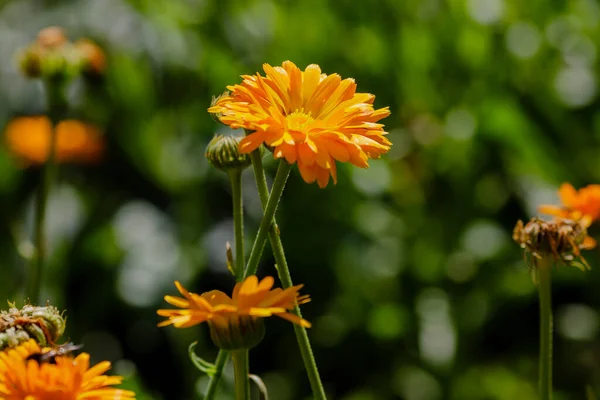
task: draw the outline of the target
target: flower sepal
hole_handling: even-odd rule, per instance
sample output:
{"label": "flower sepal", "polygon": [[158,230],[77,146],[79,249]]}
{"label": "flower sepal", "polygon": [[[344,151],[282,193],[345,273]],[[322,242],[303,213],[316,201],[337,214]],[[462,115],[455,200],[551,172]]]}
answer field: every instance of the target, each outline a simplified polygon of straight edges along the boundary
{"label": "flower sepal", "polygon": [[256,346],[261,342],[265,335],[265,329],[263,319],[251,316],[241,315],[230,316],[223,320],[216,319],[208,322],[210,329],[211,338],[214,344],[218,347],[225,350],[247,350]]}

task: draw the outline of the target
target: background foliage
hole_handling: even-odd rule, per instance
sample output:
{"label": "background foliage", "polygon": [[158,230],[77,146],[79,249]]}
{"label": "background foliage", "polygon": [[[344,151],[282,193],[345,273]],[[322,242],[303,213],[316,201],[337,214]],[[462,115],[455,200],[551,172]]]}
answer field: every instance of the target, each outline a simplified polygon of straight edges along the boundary
{"label": "background foliage", "polygon": [[[208,167],[202,151],[214,133],[228,130],[214,123],[206,111],[212,95],[239,81],[239,75],[259,71],[263,62],[279,64],[288,58],[301,67],[317,62],[325,72],[355,77],[360,91],[377,94],[376,107],[390,106],[393,115],[384,121],[394,145],[389,155],[365,170],[340,166],[339,183],[324,190],[304,183],[294,169],[277,216],[295,280],[314,298],[304,309],[305,317],[315,323],[310,333],[322,375],[331,399],[356,400],[388,399],[425,400],[534,399],[537,364],[537,295],[517,246],[510,241],[515,220],[533,215],[538,204],[556,202],[556,189],[563,180],[578,186],[600,181],[600,115],[598,111],[598,57],[600,7],[595,0],[424,0],[420,1],[288,0],[84,0],[78,1],[0,0],[0,128],[15,116],[43,113],[40,84],[20,78],[12,61],[14,52],[31,41],[40,29],[51,24],[65,27],[72,38],[91,37],[106,49],[110,64],[105,79],[87,86],[77,81],[70,94],[73,116],[102,125],[109,148],[104,162],[94,167],[64,166],[52,195],[48,222],[52,248],[51,265],[47,275],[46,298],[68,312],[68,337],[99,358],[115,361],[114,372],[127,376],[127,385],[141,392],[140,399],[192,399],[207,383],[186,357],[187,344],[199,339],[198,353],[209,360],[216,356],[205,326],[185,330],[157,329],[156,309],[164,306],[162,295],[175,293],[174,278],[196,292],[219,288],[228,292],[233,284],[224,264],[224,243],[232,239],[230,195],[226,176]],[[586,273],[564,267],[556,270],[554,290],[555,319],[556,399],[583,399],[585,384],[600,386],[599,293],[600,275],[596,250],[587,257],[594,269]],[[32,199],[40,170],[24,167],[3,147],[0,151],[0,269],[0,298],[21,299],[26,264],[15,248],[25,251],[31,227]],[[290,324],[269,320],[266,340],[251,353],[251,370],[265,379],[274,400],[309,399],[310,391]],[[244,177],[248,240],[252,239],[260,217],[260,206],[250,170]],[[273,274],[272,259],[266,258],[258,274]],[[227,374],[221,399],[231,391],[231,370]],[[266,159],[272,177],[274,164]]]}

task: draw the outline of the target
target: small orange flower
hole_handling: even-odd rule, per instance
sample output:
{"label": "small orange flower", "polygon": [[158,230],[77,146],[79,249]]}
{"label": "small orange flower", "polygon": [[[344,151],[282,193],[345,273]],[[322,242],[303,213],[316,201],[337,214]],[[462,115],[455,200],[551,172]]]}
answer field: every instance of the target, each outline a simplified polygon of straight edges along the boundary
{"label": "small orange flower", "polygon": [[258,73],[252,76],[244,75],[242,84],[227,87],[231,94],[220,97],[208,111],[219,116],[220,121],[234,129],[242,128],[252,132],[240,142],[240,152],[245,153],[253,151],[263,143],[274,148],[273,154],[277,158],[284,158],[291,164],[296,163],[304,180],[308,183],[317,181],[321,189],[328,184],[330,175],[337,182],[336,161],[349,162],[359,167],[367,168],[369,158],[378,158],[390,149],[391,143],[385,136],[383,125],[376,122],[391,114],[388,107],[375,110],[373,106],[374,95],[367,93],[356,93],[356,82],[350,78],[342,80],[338,74],[325,75],[318,65],[311,64],[302,72],[293,62],[285,61],[281,67],[264,64],[265,78]]}
{"label": "small orange flower", "polygon": [[103,50],[99,46],[89,39],[81,39],[73,44],[83,59],[83,67],[84,71],[93,74],[98,75],[103,73],[106,67],[106,58]]}
{"label": "small orange flower", "polygon": [[69,355],[56,357],[53,363],[40,363],[34,359],[27,359],[30,355],[47,351],[40,348],[35,341],[31,340],[15,348],[0,352],[0,400],[106,400],[135,399],[135,393],[110,387],[121,383],[122,378],[118,376],[109,376],[103,375],[110,367],[110,362],[104,361],[90,368],[89,360],[90,356],[86,353],[82,353],[74,358]]}
{"label": "small orange flower", "polygon": [[[46,161],[50,144],[51,128],[51,121],[46,116],[36,116],[32,117],[20,117],[11,121],[6,128],[5,133],[7,146],[11,152],[31,164],[42,164]],[[76,120],[64,120],[57,125],[55,157],[56,161],[62,163],[71,162],[84,163],[97,161],[103,152],[104,144],[99,130],[95,127]]]}
{"label": "small orange flower", "polygon": [[283,290],[279,288],[271,290],[275,281],[269,275],[259,282],[257,276],[251,275],[242,282],[235,285],[231,298],[221,291],[213,290],[200,295],[188,292],[177,280],[175,284],[179,291],[184,297],[165,296],[165,300],[170,304],[182,309],[164,309],[158,310],[158,315],[169,318],[158,325],[162,327],[173,324],[177,328],[187,328],[208,321],[223,327],[227,326],[232,320],[242,316],[257,318],[269,317],[275,315],[307,328],[311,326],[309,322],[289,312],[297,304],[303,304],[310,301],[309,295],[300,296],[298,292],[304,285],[297,285]]}
{"label": "small orange flower", "polygon": [[544,214],[553,215],[562,218],[574,219],[576,220],[588,215],[594,221],[600,219],[600,185],[596,184],[589,185],[580,189],[577,191],[570,183],[563,183],[558,191],[562,206],[547,205],[543,205],[538,208],[539,212]]}

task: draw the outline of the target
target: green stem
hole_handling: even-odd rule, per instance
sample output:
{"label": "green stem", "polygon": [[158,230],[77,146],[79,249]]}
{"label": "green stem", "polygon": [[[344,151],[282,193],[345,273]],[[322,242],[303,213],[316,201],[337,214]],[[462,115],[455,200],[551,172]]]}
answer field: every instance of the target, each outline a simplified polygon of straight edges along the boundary
{"label": "green stem", "polygon": [[233,207],[234,228],[235,244],[235,271],[236,281],[240,282],[243,280],[245,263],[244,254],[243,210],[242,189],[241,176],[242,170],[240,169],[233,169],[229,174],[232,189]]}
{"label": "green stem", "polygon": [[[245,260],[244,255],[243,209],[242,186],[241,177],[242,169],[234,169],[228,173],[232,189],[233,212],[234,224],[234,232],[236,252],[235,259],[235,269],[236,281],[243,281]],[[223,369],[230,355],[228,351],[221,349],[218,354],[215,364],[216,370],[214,374],[210,378],[205,398],[205,400],[212,400],[216,394],[216,391],[221,378]]]}
{"label": "green stem", "polygon": [[218,385],[219,384],[223,369],[229,358],[230,353],[228,351],[221,349],[218,354],[215,363],[216,370],[214,374],[210,378],[205,397],[204,400],[211,400],[215,397]]}
{"label": "green stem", "polygon": [[51,122],[51,130],[47,157],[44,165],[36,198],[34,228],[34,241],[36,249],[36,255],[32,261],[26,295],[33,304],[41,301],[40,295],[44,269],[47,256],[46,251],[45,225],[47,204],[48,198],[55,175],[55,149],[57,137],[57,126],[63,118],[67,108],[67,103],[64,93],[64,84],[62,81],[48,80],[45,83],[47,99],[48,115]]}
{"label": "green stem", "polygon": [[537,274],[540,309],[540,343],[539,366],[539,390],[540,400],[552,400],[552,356],[553,328],[551,298],[551,277],[552,259],[549,257],[544,257],[538,262],[537,269]]}
{"label": "green stem", "polygon": [[[286,162],[281,162],[277,171],[271,194],[269,196],[266,180],[262,166],[262,160],[259,152],[257,157],[252,153],[252,160],[255,167],[255,175],[260,199],[264,209],[263,216],[256,237],[254,241],[248,261],[245,273],[245,277],[255,274],[257,270],[260,259],[266,240],[271,228],[277,229],[274,218],[275,213],[292,166]],[[258,164],[258,171],[256,166]]]}
{"label": "green stem", "polygon": [[235,400],[250,400],[249,366],[248,359],[248,350],[237,350],[232,352],[232,356],[234,368],[235,390]]}
{"label": "green stem", "polygon": [[[253,246],[253,253],[257,248],[262,252],[261,235],[261,229],[264,225],[268,225],[268,234],[276,263],[278,274],[284,288],[292,287],[293,285],[286,258],[274,215],[291,167],[285,160],[281,160],[272,189],[271,195],[267,197],[268,189],[260,154],[255,150],[251,155],[259,195],[264,210],[263,219]],[[313,393],[314,399],[319,400],[327,400],[307,333],[305,327],[293,324],[297,340]],[[255,273],[260,255],[253,264],[252,251],[246,270],[246,276]],[[301,318],[300,308],[296,305],[292,311]]]}

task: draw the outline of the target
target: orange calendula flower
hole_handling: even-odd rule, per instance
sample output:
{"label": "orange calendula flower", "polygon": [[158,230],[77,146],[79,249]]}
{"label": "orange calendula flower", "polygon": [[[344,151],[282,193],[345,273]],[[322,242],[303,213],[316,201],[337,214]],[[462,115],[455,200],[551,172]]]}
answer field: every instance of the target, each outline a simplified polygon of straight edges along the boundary
{"label": "orange calendula flower", "polygon": [[600,219],[600,185],[596,184],[589,185],[578,190],[568,183],[563,183],[558,191],[562,206],[547,205],[543,205],[538,208],[540,213],[557,216],[562,218],[579,219],[584,216],[588,216],[594,221]]}
{"label": "orange calendula flower", "polygon": [[[46,161],[50,144],[51,128],[51,121],[46,116],[36,116],[32,117],[20,117],[11,121],[5,129],[5,140],[10,151],[31,164],[42,164]],[[104,144],[99,130],[95,127],[76,120],[64,120],[57,125],[55,157],[56,161],[61,163],[74,162],[79,163],[94,162],[98,161],[103,151]]]}
{"label": "orange calendula flower", "polygon": [[295,305],[307,303],[310,299],[309,295],[299,295],[299,291],[303,285],[299,285],[284,289],[279,288],[273,289],[274,279],[269,276],[259,281],[257,277],[253,275],[247,278],[242,282],[235,285],[232,297],[218,290],[213,290],[200,295],[188,292],[178,281],[174,283],[184,298],[165,295],[165,300],[170,304],[181,309],[164,309],[158,310],[158,315],[169,318],[158,325],[161,326],[173,325],[178,328],[186,328],[205,322],[209,323],[213,340],[217,346],[228,349],[247,348],[252,347],[260,342],[264,333],[261,319],[275,315],[307,328],[311,326],[309,322],[289,312]]}
{"label": "orange calendula flower", "polygon": [[231,93],[218,99],[207,111],[219,116],[220,121],[234,129],[242,128],[252,132],[240,142],[240,152],[245,153],[253,151],[263,143],[273,148],[275,158],[284,158],[291,164],[296,163],[304,180],[308,183],[317,182],[322,189],[328,184],[330,175],[336,183],[336,161],[349,162],[359,167],[368,168],[368,159],[379,157],[390,149],[391,143],[386,137],[387,133],[378,121],[391,114],[388,107],[375,110],[373,106],[375,96],[368,93],[356,93],[356,82],[350,78],[342,80],[338,74],[325,75],[318,65],[311,64],[302,72],[293,62],[285,61],[281,67],[264,64],[265,78],[258,73],[252,76],[244,75],[242,84],[226,87]]}
{"label": "orange calendula flower", "polygon": [[82,353],[75,357],[69,355],[57,356],[50,362],[39,362],[30,356],[48,351],[48,349],[41,349],[35,341],[31,340],[15,348],[0,352],[0,400],[106,400],[135,399],[135,392],[109,387],[121,383],[122,378],[118,376],[107,376],[103,374],[110,368],[110,362],[104,361],[90,368],[89,360],[90,356],[86,353]]}

